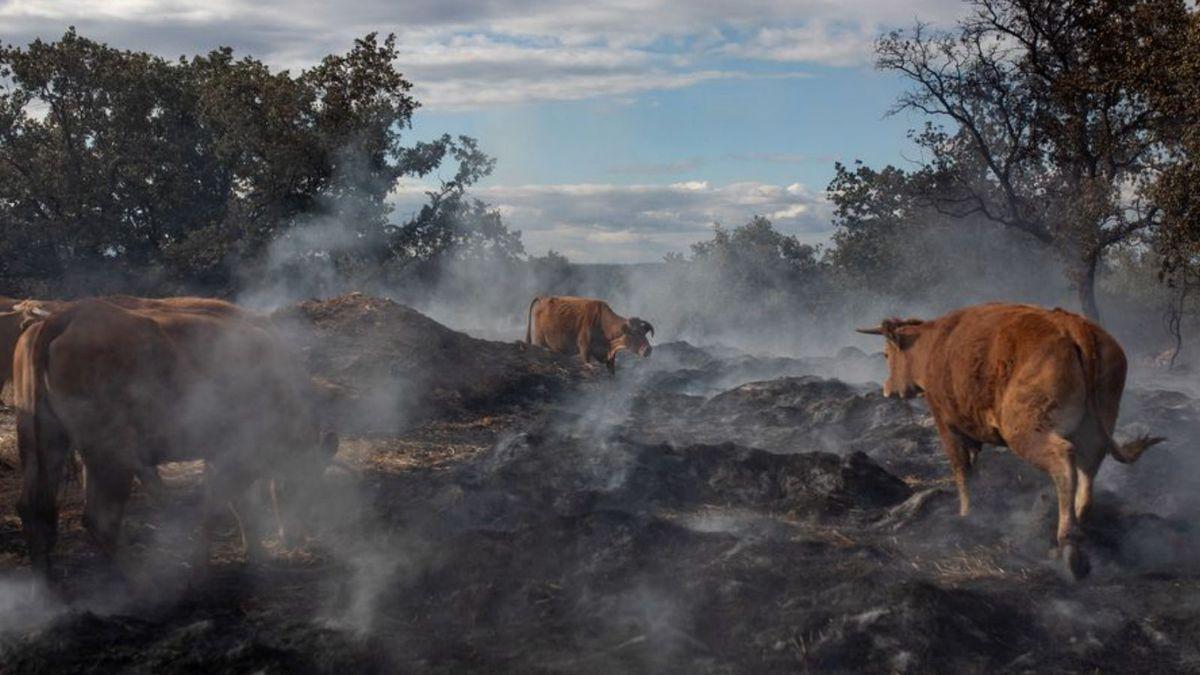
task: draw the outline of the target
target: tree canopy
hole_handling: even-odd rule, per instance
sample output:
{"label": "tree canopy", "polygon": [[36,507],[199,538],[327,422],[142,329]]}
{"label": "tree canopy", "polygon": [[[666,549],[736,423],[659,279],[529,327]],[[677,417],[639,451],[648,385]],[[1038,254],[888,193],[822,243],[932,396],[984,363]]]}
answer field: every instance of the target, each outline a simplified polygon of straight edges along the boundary
{"label": "tree canopy", "polygon": [[[403,144],[418,102],[410,95],[411,85],[396,68],[396,38],[367,34],[343,54],[331,55],[300,73],[273,70],[256,58],[237,58],[228,47],[175,62],[145,53],[117,49],[83,37],[72,28],[58,41],[0,48],[0,274],[9,279],[57,279],[70,272],[101,271],[152,277],[210,289],[228,288],[246,267],[262,263],[271,245],[300,225],[337,220],[338,235],[309,240],[309,255],[327,257],[344,269],[402,263],[462,246],[477,251],[521,252],[519,234],[509,232],[495,214],[465,195],[468,188],[491,171],[494,163],[471,138],[446,135],[429,142]],[[410,223],[394,223],[389,195],[401,180],[425,180],[447,162],[458,163],[452,177],[429,191],[429,201]]]}

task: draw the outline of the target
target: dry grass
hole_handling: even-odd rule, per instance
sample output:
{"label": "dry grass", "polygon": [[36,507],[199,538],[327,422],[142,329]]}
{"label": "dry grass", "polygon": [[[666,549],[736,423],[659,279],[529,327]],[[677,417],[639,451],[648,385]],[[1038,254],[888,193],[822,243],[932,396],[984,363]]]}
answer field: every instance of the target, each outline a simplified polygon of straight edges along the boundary
{"label": "dry grass", "polygon": [[357,468],[387,474],[396,474],[416,468],[444,469],[475,457],[486,450],[488,446],[463,443],[449,444],[435,441],[400,438],[353,438],[342,440],[338,457]]}
{"label": "dry grass", "polygon": [[[1030,576],[1030,569],[1015,565],[1010,551],[1003,550],[992,547],[976,546],[966,550],[960,549],[940,559],[928,561],[939,581],[949,584],[957,584],[973,581],[1002,579],[1013,581],[1027,581]],[[1005,558],[1010,562],[1004,563]]]}
{"label": "dry grass", "polygon": [[914,474],[909,474],[900,479],[915,491],[933,487],[946,487],[954,489],[954,483],[953,478],[949,475],[944,475],[933,478],[922,477]]}

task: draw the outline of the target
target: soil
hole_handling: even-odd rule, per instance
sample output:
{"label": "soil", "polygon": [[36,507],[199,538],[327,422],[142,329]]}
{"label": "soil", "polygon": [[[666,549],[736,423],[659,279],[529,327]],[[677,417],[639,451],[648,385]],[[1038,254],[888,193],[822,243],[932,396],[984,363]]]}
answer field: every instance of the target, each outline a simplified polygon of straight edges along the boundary
{"label": "soil", "polygon": [[15,509],[20,480],[11,410],[0,413],[0,672],[409,672],[994,672],[1195,672],[1200,669],[1200,551],[1196,534],[1198,462],[1188,453],[1200,427],[1200,402],[1184,393],[1140,386],[1127,391],[1119,431],[1130,435],[1147,428],[1172,439],[1131,467],[1106,463],[1086,533],[1092,576],[1074,583],[1048,555],[1054,512],[1049,479],[1000,448],[984,451],[971,479],[973,514],[963,519],[925,407],[882,398],[875,384],[884,366],[878,357],[848,349],[828,359],[759,358],[723,348],[666,342],[648,360],[620,359],[617,377],[541,350],[471,338],[390,301],[354,295],[299,304],[277,316],[315,374],[349,390],[348,402],[337,411],[345,438],[320,492],[292,500],[289,517],[304,522],[306,534],[289,546],[269,539],[269,560],[247,564],[230,518],[206,575],[188,566],[204,471],[197,463],[162,466],[168,489],[159,501],[136,493],[126,519],[127,545],[118,572],[92,547],[80,525],[78,484],[65,486],[58,556],[62,576],[49,591],[32,584]]}

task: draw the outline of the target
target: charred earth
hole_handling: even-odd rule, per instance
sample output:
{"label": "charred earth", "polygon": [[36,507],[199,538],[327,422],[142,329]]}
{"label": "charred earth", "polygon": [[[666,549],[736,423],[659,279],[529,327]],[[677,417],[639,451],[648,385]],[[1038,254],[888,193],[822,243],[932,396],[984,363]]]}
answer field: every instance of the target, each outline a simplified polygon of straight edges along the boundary
{"label": "charred earth", "polygon": [[77,484],[63,489],[62,579],[54,594],[32,586],[14,507],[19,481],[11,412],[0,419],[0,672],[217,670],[221,671],[754,672],[809,670],[885,672],[1079,671],[1154,672],[1200,670],[1200,555],[1195,536],[1197,460],[1186,453],[1200,429],[1200,402],[1182,393],[1144,387],[1127,390],[1120,431],[1136,434],[1141,424],[1173,439],[1132,467],[1105,464],[1088,533],[1094,573],[1085,583],[1068,583],[1047,556],[1053,512],[1049,479],[1001,449],[985,450],[972,478],[974,513],[961,520],[931,421],[922,406],[881,398],[876,385],[884,366],[878,358],[850,349],[826,359],[765,358],[678,342],[657,345],[651,360],[626,360],[614,378],[545,351],[471,338],[391,301],[354,295],[297,304],[276,316],[316,374],[347,392],[337,411],[346,439],[324,490],[299,501],[288,517],[304,522],[309,535],[290,547],[271,541],[272,559],[256,567],[244,564],[230,526],[208,579],[193,583],[186,563],[203,473],[197,465],[164,466],[168,494],[156,503],[138,494],[126,524],[131,573],[118,579],[85,539]]}

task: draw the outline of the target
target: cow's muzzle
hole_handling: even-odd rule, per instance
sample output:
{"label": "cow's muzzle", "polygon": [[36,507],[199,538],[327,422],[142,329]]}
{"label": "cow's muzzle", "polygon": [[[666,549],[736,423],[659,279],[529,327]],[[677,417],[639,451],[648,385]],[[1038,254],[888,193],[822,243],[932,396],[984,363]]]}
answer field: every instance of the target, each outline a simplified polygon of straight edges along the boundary
{"label": "cow's muzzle", "polygon": [[883,391],[884,398],[897,398],[903,400],[913,399],[922,396],[923,390],[919,387],[915,386],[897,390],[885,385]]}

